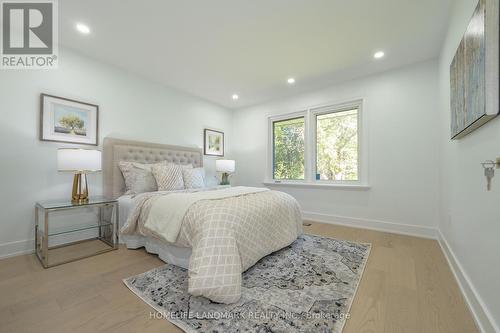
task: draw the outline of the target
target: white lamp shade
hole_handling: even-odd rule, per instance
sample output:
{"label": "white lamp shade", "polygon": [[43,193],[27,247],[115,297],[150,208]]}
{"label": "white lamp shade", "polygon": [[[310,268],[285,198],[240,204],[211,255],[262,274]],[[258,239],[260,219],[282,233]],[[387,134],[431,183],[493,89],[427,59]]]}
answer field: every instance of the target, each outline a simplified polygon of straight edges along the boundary
{"label": "white lamp shade", "polygon": [[101,152],[97,150],[77,149],[68,148],[66,149],[58,149],[58,171],[69,171],[84,172],[101,171]]}
{"label": "white lamp shade", "polygon": [[235,161],[233,160],[216,160],[216,171],[218,172],[231,173],[235,171]]}

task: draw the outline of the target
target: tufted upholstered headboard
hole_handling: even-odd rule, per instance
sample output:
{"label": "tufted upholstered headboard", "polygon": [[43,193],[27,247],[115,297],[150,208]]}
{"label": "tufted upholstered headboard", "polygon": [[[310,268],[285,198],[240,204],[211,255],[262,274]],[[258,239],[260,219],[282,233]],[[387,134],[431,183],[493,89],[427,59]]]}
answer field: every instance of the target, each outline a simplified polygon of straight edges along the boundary
{"label": "tufted upholstered headboard", "polygon": [[191,164],[195,167],[203,167],[203,154],[201,148],[194,148],[153,143],[126,140],[106,137],[103,143],[103,159],[102,163],[103,177],[103,195],[110,198],[116,198],[122,195],[125,191],[125,185],[123,176],[118,166],[119,161],[128,161],[144,163],[153,163],[163,161],[167,161],[178,164]]}

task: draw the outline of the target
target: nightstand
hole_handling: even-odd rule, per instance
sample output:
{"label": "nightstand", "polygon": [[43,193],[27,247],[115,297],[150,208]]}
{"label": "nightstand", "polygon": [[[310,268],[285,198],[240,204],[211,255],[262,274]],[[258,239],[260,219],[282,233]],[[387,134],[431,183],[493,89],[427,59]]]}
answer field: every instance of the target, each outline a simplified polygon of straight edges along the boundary
{"label": "nightstand", "polygon": [[[101,197],[92,197],[88,202],[80,203],[74,203],[70,200],[48,201],[37,202],[35,206],[35,252],[44,268],[47,268],[95,255],[118,249],[118,201]],[[63,223],[54,223],[48,218],[55,212],[62,212],[63,220],[60,215],[56,220]],[[92,216],[92,221],[88,220],[88,215]],[[43,218],[43,223],[38,222]],[[83,222],[78,222],[79,218]]]}

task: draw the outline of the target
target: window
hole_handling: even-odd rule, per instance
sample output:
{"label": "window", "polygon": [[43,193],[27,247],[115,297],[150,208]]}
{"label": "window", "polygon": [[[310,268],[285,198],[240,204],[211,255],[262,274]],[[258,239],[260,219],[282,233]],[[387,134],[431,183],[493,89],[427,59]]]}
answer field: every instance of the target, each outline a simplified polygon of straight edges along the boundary
{"label": "window", "polygon": [[274,161],[273,166],[273,179],[298,180],[303,180],[305,176],[304,154],[305,150],[305,117],[299,117],[273,122],[273,157]]}
{"label": "window", "polygon": [[343,181],[356,181],[359,179],[358,170],[358,109],[353,109],[344,111],[332,112],[316,115],[316,180]]}
{"label": "window", "polygon": [[362,167],[365,167],[361,146],[361,131],[362,101],[311,108],[297,113],[269,118],[270,132],[270,166],[268,174],[272,182],[278,183],[311,184],[326,184],[361,185],[366,184],[366,173]]}

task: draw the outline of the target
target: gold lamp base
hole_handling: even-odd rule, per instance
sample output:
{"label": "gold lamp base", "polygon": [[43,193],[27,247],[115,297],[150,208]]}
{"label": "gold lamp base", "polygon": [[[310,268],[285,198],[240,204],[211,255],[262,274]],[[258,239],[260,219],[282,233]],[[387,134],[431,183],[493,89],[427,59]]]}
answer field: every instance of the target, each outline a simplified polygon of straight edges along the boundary
{"label": "gold lamp base", "polygon": [[88,202],[89,198],[88,193],[88,189],[87,178],[85,173],[76,173],[74,176],[72,194],[72,202],[75,203],[83,203]]}
{"label": "gold lamp base", "polygon": [[222,175],[220,185],[230,185],[229,178],[229,173],[224,172],[223,174],[222,172]]}

